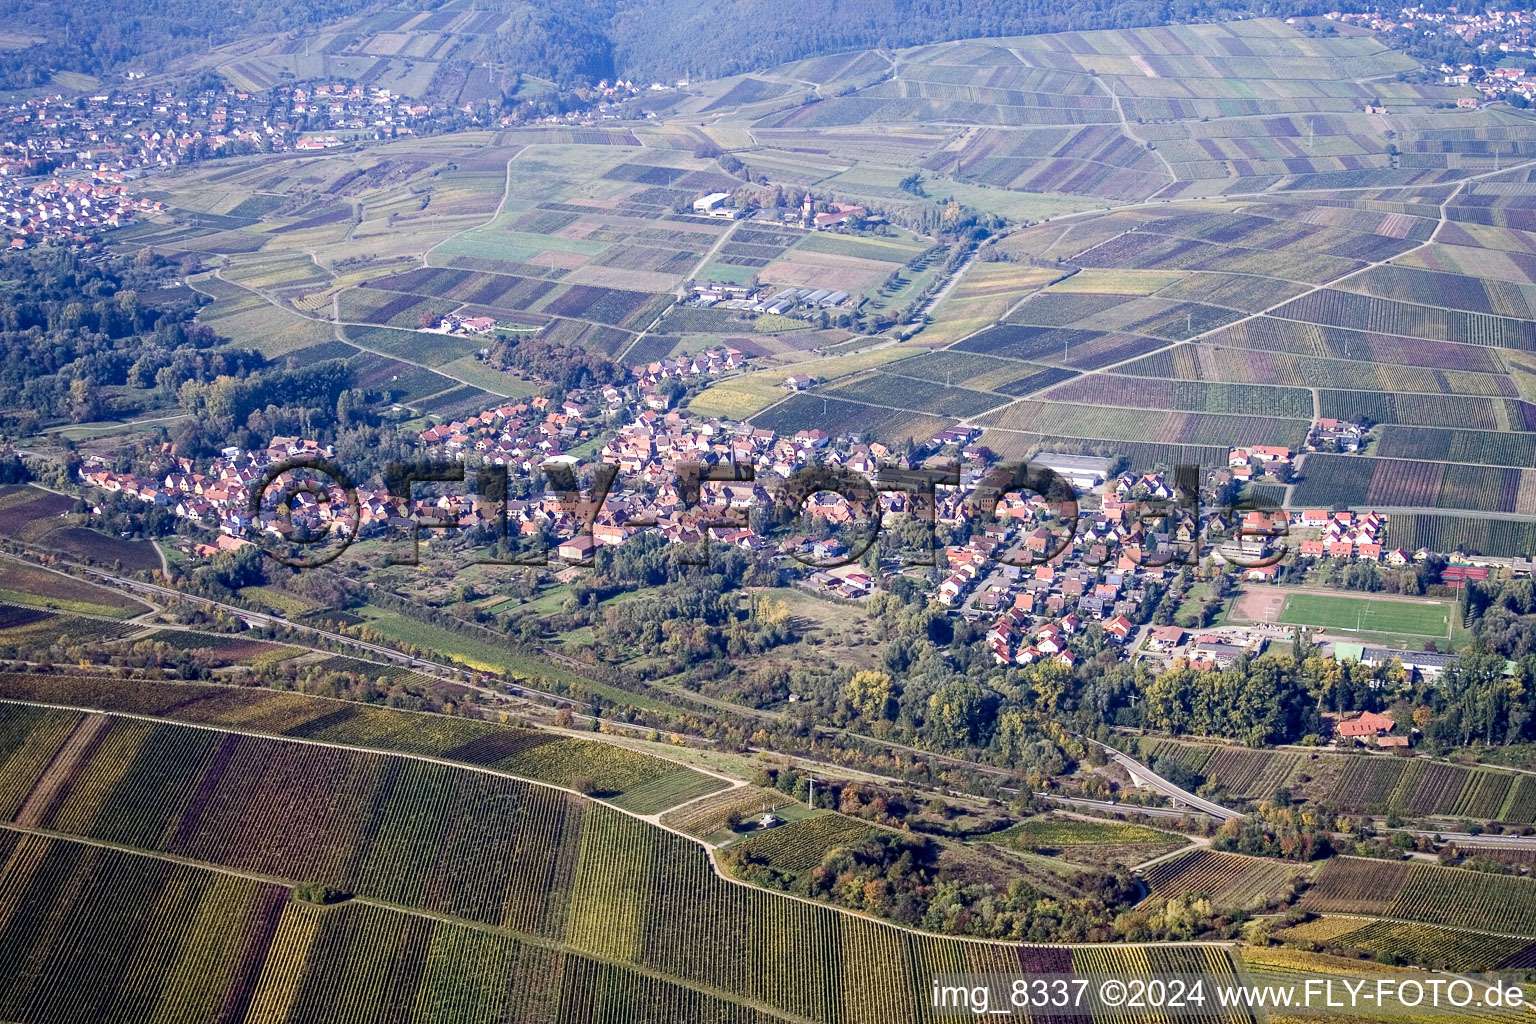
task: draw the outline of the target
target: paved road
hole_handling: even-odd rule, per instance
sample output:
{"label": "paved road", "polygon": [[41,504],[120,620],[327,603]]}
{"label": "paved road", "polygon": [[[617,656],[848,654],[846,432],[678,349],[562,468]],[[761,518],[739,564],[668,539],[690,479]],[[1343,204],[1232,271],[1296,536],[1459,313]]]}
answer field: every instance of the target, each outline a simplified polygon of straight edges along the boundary
{"label": "paved road", "polygon": [[1118,750],[1091,738],[1088,742],[1093,743],[1105,752],[1115,761],[1142,780],[1152,788],[1176,803],[1220,821],[1243,817],[1242,814],[1188,792],[1159,776],[1150,769]]}
{"label": "paved road", "polygon": [[1462,850],[1469,850],[1479,848],[1507,848],[1536,849],[1536,836],[1492,835],[1493,834],[1475,835],[1463,833],[1417,829],[1385,829],[1381,831],[1406,832],[1418,836],[1436,836],[1455,845]]}
{"label": "paved road", "polygon": [[1046,799],[1052,802],[1076,808],[1105,812],[1116,815],[1131,814],[1143,814],[1150,817],[1174,820],[1194,816],[1199,813],[1191,809],[1174,809],[1162,807],[1142,806],[1131,803],[1116,803],[1104,801],[1044,794]]}

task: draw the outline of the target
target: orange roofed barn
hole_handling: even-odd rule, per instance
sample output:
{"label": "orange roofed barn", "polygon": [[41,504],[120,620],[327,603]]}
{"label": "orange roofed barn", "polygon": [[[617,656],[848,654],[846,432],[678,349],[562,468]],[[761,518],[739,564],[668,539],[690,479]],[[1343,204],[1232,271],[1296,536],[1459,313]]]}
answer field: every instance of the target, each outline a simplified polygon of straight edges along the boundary
{"label": "orange roofed barn", "polygon": [[1350,738],[1370,738],[1390,732],[1395,728],[1396,723],[1389,717],[1367,711],[1356,718],[1338,723],[1336,730],[1338,736]]}

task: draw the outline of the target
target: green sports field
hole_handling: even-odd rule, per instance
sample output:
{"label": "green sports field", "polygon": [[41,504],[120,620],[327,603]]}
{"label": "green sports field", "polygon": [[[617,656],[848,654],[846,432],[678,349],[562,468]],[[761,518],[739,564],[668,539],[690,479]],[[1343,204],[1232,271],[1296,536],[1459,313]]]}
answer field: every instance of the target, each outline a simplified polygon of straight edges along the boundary
{"label": "green sports field", "polygon": [[1366,597],[1353,597],[1316,594],[1292,594],[1287,597],[1279,619],[1280,623],[1343,630],[1436,637],[1449,635],[1452,605],[1446,602],[1421,603],[1385,600]]}

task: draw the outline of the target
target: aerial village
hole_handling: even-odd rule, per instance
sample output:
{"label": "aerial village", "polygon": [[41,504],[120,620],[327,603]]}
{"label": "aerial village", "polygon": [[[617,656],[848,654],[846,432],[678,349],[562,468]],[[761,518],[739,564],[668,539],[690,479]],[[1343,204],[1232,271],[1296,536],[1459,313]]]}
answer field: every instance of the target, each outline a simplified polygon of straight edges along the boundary
{"label": "aerial village", "polygon": [[[569,453],[584,444],[618,475],[597,508],[583,510],[548,488],[505,503],[505,530],[514,538],[548,538],[553,568],[589,562],[597,550],[652,531],[675,543],[706,542],[794,558],[801,586],[835,600],[860,602],[898,574],[925,588],[936,605],[983,628],[996,663],[1025,665],[1041,660],[1075,663],[1074,639],[1091,628],[1124,657],[1219,670],[1276,642],[1295,642],[1295,627],[1266,624],[1188,628],[1151,624],[1147,598],[1187,571],[1208,572],[1214,557],[1233,563],[1224,570],[1248,585],[1275,581],[1286,561],[1275,553],[1404,567],[1436,556],[1431,551],[1388,550],[1382,542],[1388,517],[1379,513],[1323,509],[1233,511],[1221,505],[1183,502],[1171,478],[1159,473],[1115,473],[1111,460],[1043,452],[1030,461],[1065,476],[1079,493],[1078,520],[1069,534],[1042,496],[1018,491],[998,495],[990,515],[973,499],[997,460],[970,428],[945,429],[904,457],[877,441],[804,429],[788,437],[740,423],[702,418],[671,408],[653,385],[669,375],[722,370],[739,356],[730,350],[640,368],[627,385],[512,402],[420,431],[424,453],[466,464],[505,467],[515,478],[532,480],[552,466],[578,470],[588,462]],[[298,494],[287,515],[265,504],[254,518],[249,512],[250,490],[274,463],[297,456],[331,454],[312,440],[279,436],[263,451],[226,450],[200,471],[189,460],[164,451],[151,477],[116,472],[102,460],[87,459],[78,470],[81,484],[166,507],[203,527],[187,554],[205,558],[250,542],[251,536],[340,527],[347,505]],[[935,490],[935,520],[962,541],[939,547],[935,565],[911,564],[854,548],[860,511],[842,496],[820,491],[803,505],[800,533],[770,540],[755,530],[751,511],[769,507],[782,483],[808,465],[838,467],[874,480],[883,466],[929,467],[958,462],[961,484]],[[446,493],[400,503],[380,485],[359,491],[357,536],[380,536],[414,521],[469,530],[497,526],[502,509],[466,484]],[[1254,476],[1283,477],[1296,452],[1259,446],[1232,449],[1229,468],[1209,470],[1201,482],[1202,499],[1215,499]],[[1364,645],[1346,651],[1358,661],[1402,659],[1408,669],[1433,675],[1454,660],[1454,655],[1393,651]],[[1487,577],[1492,568],[1528,574],[1532,565],[1518,560],[1453,558],[1443,577],[1452,586]],[[1307,445],[1358,444],[1359,425],[1321,422]],[[879,513],[886,522],[915,511],[910,493],[879,491]],[[680,482],[684,464],[715,466],[692,496]],[[1148,501],[1171,511],[1159,519],[1147,516]]]}

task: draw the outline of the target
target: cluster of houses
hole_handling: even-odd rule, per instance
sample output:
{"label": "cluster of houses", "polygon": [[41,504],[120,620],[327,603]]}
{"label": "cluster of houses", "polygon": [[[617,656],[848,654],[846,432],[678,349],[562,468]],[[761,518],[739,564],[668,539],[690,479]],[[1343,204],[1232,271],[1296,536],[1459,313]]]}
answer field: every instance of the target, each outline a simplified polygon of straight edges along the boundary
{"label": "cluster of houses", "polygon": [[[218,533],[211,543],[195,545],[194,552],[204,556],[239,547],[248,530],[259,522],[249,511],[250,489],[259,484],[270,466],[296,456],[331,456],[334,452],[314,441],[295,437],[274,437],[265,450],[249,451],[229,446],[200,473],[191,459],[175,455],[169,444],[160,452],[145,475],[115,472],[102,458],[87,457],[76,472],[81,483],[110,494],[119,494],[168,509],[181,518],[191,520]],[[338,529],[347,529],[345,501],[324,501],[305,491],[293,496],[292,520],[279,521],[274,509],[262,525],[276,533],[289,533],[295,526],[317,530],[337,516]],[[364,501],[359,528],[381,521],[389,516],[386,494],[373,501]]]}
{"label": "cluster of houses", "polygon": [[640,386],[643,404],[652,409],[665,410],[670,402],[655,389],[664,381],[673,379],[686,380],[703,376],[717,376],[742,367],[746,360],[742,351],[726,345],[701,350],[697,353],[680,355],[630,367],[631,374]]}
{"label": "cluster of houses", "polygon": [[[1078,656],[1069,648],[1070,638],[1082,630],[1082,621],[1074,614],[1067,614],[1058,620],[1032,626],[1030,616],[1015,609],[998,618],[986,636],[996,663],[1027,665],[1046,658],[1071,668]],[[1105,633],[1123,640],[1135,629],[1129,620],[1119,617],[1105,625]]]}
{"label": "cluster of houses", "polygon": [[136,215],[153,213],[165,209],[161,201],[132,197],[125,186],[114,181],[111,174],[89,180],[51,177],[28,181],[13,179],[0,165],[0,217],[10,249],[19,250],[46,243],[81,244],[91,241],[103,231],[131,223]]}
{"label": "cluster of houses", "polygon": [[1167,567],[1134,565],[1123,558],[1115,567],[1080,564],[1072,554],[1064,554],[1058,561],[1026,567],[1010,563],[992,564],[988,537],[944,551],[950,574],[939,586],[936,601],[976,619],[994,615],[987,637],[997,663],[1027,664],[1050,656],[1069,666],[1076,660],[1067,643],[1090,621],[1100,622],[1105,636],[1122,644],[1132,639],[1148,581],[1164,579],[1170,571]]}
{"label": "cluster of houses", "polygon": [[[311,440],[277,436],[265,450],[248,452],[233,447],[224,450],[201,474],[193,471],[191,461],[167,452],[145,476],[115,472],[99,459],[87,459],[78,470],[82,484],[170,508],[175,514],[232,537],[243,537],[253,527],[280,535],[298,526],[317,529],[336,519],[344,533],[349,512],[345,502],[322,502],[300,493],[289,518],[265,507],[256,518],[249,513],[250,487],[274,462],[300,455],[330,456],[331,451]],[[504,406],[423,430],[419,439],[452,457],[478,459],[529,475],[549,461],[576,462],[564,452],[592,436],[592,418],[601,414],[600,408],[576,391],[558,405],[543,397]],[[486,501],[450,495],[419,504],[413,514],[430,519],[459,515],[466,528],[495,521],[495,509]],[[359,487],[359,536],[381,531],[402,514],[384,488]],[[545,509],[546,519],[558,518]]]}
{"label": "cluster of houses", "polygon": [[[1070,666],[1075,659],[1068,642],[1089,622],[1100,622],[1104,636],[1123,645],[1133,639],[1150,583],[1168,581],[1193,550],[1197,528],[1193,515],[1171,515],[1151,528],[1140,516],[1142,498],[1172,498],[1172,489],[1159,474],[1117,477],[1104,491],[1098,509],[1083,512],[1075,524],[1047,527],[1041,521],[1050,511],[1045,499],[1037,494],[1006,494],[996,502],[993,521],[974,532],[969,543],[944,550],[949,575],[938,586],[935,601],[973,618],[993,617],[988,639],[997,663],[1027,664],[1048,657]],[[939,516],[953,522],[974,513],[974,506],[964,500],[939,503]],[[1088,472],[1088,467],[1068,465],[1075,472]]]}
{"label": "cluster of houses", "polygon": [[603,408],[616,406],[622,397],[616,389],[607,389],[601,403],[582,390],[572,390],[559,404],[543,396],[494,408],[467,417],[438,424],[421,431],[418,438],[426,445],[445,450],[454,459],[474,458],[493,465],[505,466],[530,474],[545,461],[563,457],[570,448],[591,437],[603,416]]}
{"label": "cluster of houses", "polygon": [[[517,112],[502,115],[496,122],[503,127],[514,127],[525,124],[592,126],[602,122],[610,122],[633,116],[625,108],[625,102],[640,94],[640,87],[631,81],[620,79],[611,84],[602,79],[596,86],[577,87],[569,93],[577,102],[576,106],[563,112],[549,113],[526,120]],[[653,82],[648,88],[652,91],[663,91],[673,87]],[[642,116],[653,120],[657,115],[654,110],[641,110]],[[686,79],[677,80],[676,88],[685,88],[688,83]],[[471,110],[467,103],[459,108],[468,114]]]}
{"label": "cluster of houses", "polygon": [[128,197],[124,185],[136,170],[171,167],[214,157],[273,152],[323,150],[346,144],[334,131],[363,132],[374,138],[411,134],[422,121],[448,113],[446,106],[408,100],[382,88],[348,83],[286,84],[260,95],[226,87],[186,96],[134,86],[76,98],[57,93],[21,99],[0,108],[0,217],[6,224],[10,248],[26,248],[43,240],[85,244],[101,231],[131,222],[133,215],[164,210],[163,202]]}
{"label": "cluster of houses", "polygon": [[[987,640],[998,663],[1075,662],[1074,641],[1094,622],[1109,639],[1204,668],[1220,668],[1264,641],[1211,631],[1191,637],[1174,627],[1139,629],[1149,591],[1201,557],[1211,538],[1236,527],[1262,540],[1296,526],[1321,536],[1301,542],[1303,554],[1406,561],[1404,553],[1380,551],[1386,520],[1381,514],[1307,510],[1288,513],[1246,512],[1234,523],[1223,509],[1184,508],[1171,480],[1160,473],[1108,475],[1108,461],[1047,452],[1030,461],[1054,467],[1087,496],[1075,522],[1054,522],[1047,498],[1024,490],[995,496],[984,511],[974,496],[995,456],[980,444],[975,428],[945,429],[914,449],[906,465],[915,466],[936,453],[957,453],[962,461],[959,487],[940,487],[933,496],[934,516],[941,523],[970,527],[967,542],[942,549],[944,572],[932,595],[939,606],[988,626]],[[601,501],[572,503],[549,490],[503,504],[458,485],[403,509],[378,487],[359,493],[359,535],[390,529],[401,517],[471,528],[500,524],[522,538],[552,538],[551,550],[565,561],[586,562],[599,547],[618,545],[647,530],[678,543],[705,541],[761,552],[770,543],[753,530],[751,510],[771,506],[782,483],[809,465],[842,468],[871,480],[897,457],[883,444],[811,429],[785,435],[751,425],[698,418],[648,401],[666,379],[735,368],[742,354],[723,348],[635,367],[632,383],[513,402],[421,430],[419,440],[434,457],[498,466],[529,480],[547,466],[579,467],[574,449],[603,442],[597,456],[619,474]],[[307,452],[329,454],[312,440],[276,438],[262,451],[227,450],[198,473],[190,461],[166,451],[144,478],[118,473],[100,460],[87,460],[79,470],[82,483],[163,506],[216,532],[196,553],[209,555],[236,545],[253,528],[281,535],[298,525],[323,526],[346,506],[297,496],[292,521],[264,510],[251,518],[248,488],[274,461]],[[801,584],[839,598],[859,600],[876,590],[879,573],[847,558],[844,538],[860,512],[842,496],[821,491],[802,510],[820,527],[787,543],[809,565]],[[901,490],[879,490],[875,511],[887,521],[912,513],[913,496]],[[682,477],[683,464],[714,467],[695,488]],[[1249,454],[1269,460],[1289,456],[1286,449],[1259,449]],[[1270,579],[1276,566],[1245,571],[1246,579]],[[1147,499],[1165,502],[1161,517],[1146,517]]]}
{"label": "cluster of houses", "polygon": [[[1457,38],[1491,56],[1536,55],[1536,40],[1533,36],[1536,18],[1531,11],[1512,8],[1427,7],[1404,6],[1394,11],[1373,10],[1357,13],[1327,12],[1325,19],[1367,27],[1376,32],[1409,34],[1422,37]],[[1536,97],[1536,76],[1525,75],[1524,67],[1486,69],[1475,64],[1441,64],[1440,69],[1444,85],[1473,86],[1490,99],[1506,97],[1516,91],[1528,101]],[[1477,97],[1465,97],[1457,102],[1461,107],[1476,108]]]}
{"label": "cluster of houses", "polygon": [[1322,417],[1315,420],[1310,428],[1305,445],[1306,451],[1326,453],[1356,453],[1363,447],[1368,430],[1363,424],[1350,422],[1328,417]]}
{"label": "cluster of houses", "polygon": [[1344,559],[1355,558],[1372,561],[1381,561],[1398,566],[1409,564],[1410,557],[1400,549],[1384,552],[1381,540],[1387,524],[1386,516],[1372,510],[1363,514],[1350,511],[1335,511],[1318,509],[1292,511],[1291,524],[1321,531],[1320,538],[1301,540],[1300,551],[1305,556]]}
{"label": "cluster of houses", "polygon": [[[560,558],[585,561],[594,546],[622,543],[641,529],[655,529],[677,543],[707,539],[757,549],[763,545],[747,524],[747,509],[772,502],[771,486],[813,462],[844,464],[871,475],[889,451],[879,444],[855,446],[846,453],[830,449],[830,436],[814,430],[787,437],[739,424],[716,424],[644,407],[644,384],[629,389],[607,388],[597,395],[573,390],[559,404],[544,397],[509,404],[423,429],[418,439],[434,453],[452,459],[505,467],[529,478],[548,465],[577,466],[570,449],[591,439],[608,414],[629,402],[632,420],[616,432],[600,452],[603,461],[617,466],[623,479],[585,523],[554,495],[505,505],[509,529],[522,535],[547,534],[567,538],[558,545]],[[268,449],[251,453],[230,447],[199,473],[190,461],[167,451],[146,476],[117,472],[100,459],[88,459],[80,466],[79,479],[86,486],[171,508],[176,514],[235,539],[253,527],[281,534],[298,525],[319,526],[343,513],[345,502],[321,502],[299,495],[292,521],[264,510],[257,518],[248,513],[249,488],[275,461],[306,453],[331,454],[313,441],[275,437]],[[413,516],[442,521],[454,516],[464,528],[488,525],[497,519],[494,502],[466,494],[446,494],[416,504]],[[383,488],[361,488],[359,535],[386,528],[390,519],[401,515]],[[736,466],[741,483],[706,481],[692,498],[679,490],[678,467],[682,462]]]}
{"label": "cluster of houses", "polygon": [[231,88],[207,90],[187,97],[135,86],[77,98],[54,94],[20,100],[6,107],[0,121],[0,154],[9,160],[42,161],[62,170],[128,170],[147,167],[169,167],[214,156],[324,148],[342,143],[333,132],[408,135],[424,120],[448,113],[446,106],[409,100],[382,88],[348,83],[282,84],[261,95]]}
{"label": "cluster of houses", "polygon": [[1291,468],[1293,457],[1292,449],[1284,446],[1262,445],[1252,445],[1230,448],[1228,463],[1232,477],[1240,482],[1247,482],[1264,475],[1280,476]]}
{"label": "cluster of houses", "polygon": [[[1485,69],[1472,65],[1442,65],[1443,82],[1449,85],[1470,86],[1482,93],[1482,101],[1509,99],[1516,96],[1527,103],[1536,98],[1536,75],[1529,74],[1524,67],[1505,67]],[[1464,109],[1476,109],[1481,103],[1478,97],[1459,97],[1457,106]]]}

